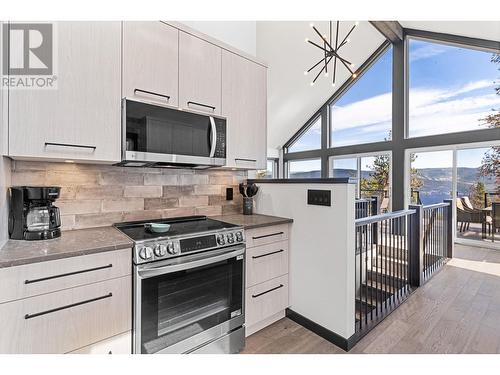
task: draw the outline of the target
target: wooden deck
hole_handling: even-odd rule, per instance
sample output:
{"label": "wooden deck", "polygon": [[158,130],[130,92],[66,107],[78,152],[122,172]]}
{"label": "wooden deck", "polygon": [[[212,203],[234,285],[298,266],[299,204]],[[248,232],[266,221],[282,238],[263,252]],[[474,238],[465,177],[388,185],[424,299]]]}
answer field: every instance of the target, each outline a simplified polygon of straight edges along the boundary
{"label": "wooden deck", "polygon": [[[461,232],[457,229],[456,233],[458,238],[473,240],[492,244],[492,234],[487,234],[486,238],[482,238],[481,228],[481,224],[477,224],[471,223],[468,230]],[[495,244],[500,247],[500,232],[495,233]]]}
{"label": "wooden deck", "polygon": [[[410,296],[408,300],[361,340],[349,353],[500,353],[500,251],[460,245],[456,245],[455,258],[451,260],[426,284]],[[248,338],[244,353],[250,354],[255,353],[328,353],[332,354],[345,352],[327,341],[290,320],[285,318]]]}

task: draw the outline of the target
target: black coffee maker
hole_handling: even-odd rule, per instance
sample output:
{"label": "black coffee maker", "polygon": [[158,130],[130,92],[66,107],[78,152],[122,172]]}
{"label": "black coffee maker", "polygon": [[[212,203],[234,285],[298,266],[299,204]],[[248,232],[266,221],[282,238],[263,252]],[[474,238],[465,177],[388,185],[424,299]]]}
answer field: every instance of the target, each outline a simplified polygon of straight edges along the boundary
{"label": "black coffee maker", "polygon": [[54,201],[60,197],[60,187],[36,187],[20,186],[20,187],[10,187],[9,235],[11,239],[20,240],[39,240],[50,239],[60,237],[61,233],[60,227],[61,223],[59,208],[53,205]]}

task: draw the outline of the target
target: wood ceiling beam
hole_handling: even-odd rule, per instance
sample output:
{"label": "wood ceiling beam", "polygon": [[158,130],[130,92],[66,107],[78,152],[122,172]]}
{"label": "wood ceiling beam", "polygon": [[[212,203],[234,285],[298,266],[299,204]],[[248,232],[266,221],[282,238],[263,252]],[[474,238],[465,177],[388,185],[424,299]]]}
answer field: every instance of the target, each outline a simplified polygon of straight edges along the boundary
{"label": "wood ceiling beam", "polygon": [[395,21],[369,21],[371,25],[375,27],[384,37],[392,43],[397,43],[403,41],[403,28],[399,22]]}

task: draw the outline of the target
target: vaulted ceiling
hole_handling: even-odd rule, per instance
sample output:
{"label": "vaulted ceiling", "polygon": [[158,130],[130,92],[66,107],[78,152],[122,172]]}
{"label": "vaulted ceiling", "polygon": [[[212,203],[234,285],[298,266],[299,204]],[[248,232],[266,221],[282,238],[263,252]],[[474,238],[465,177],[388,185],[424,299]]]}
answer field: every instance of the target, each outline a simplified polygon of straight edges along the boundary
{"label": "vaulted ceiling", "polygon": [[[271,154],[291,137],[347,79],[351,79],[348,71],[342,68],[338,69],[338,77],[336,86],[332,87],[330,78],[320,77],[314,86],[309,85],[315,75],[304,75],[304,71],[311,67],[321,56],[322,51],[305,42],[305,37],[318,42],[319,38],[310,27],[311,21],[257,21],[257,56],[269,64],[268,87],[268,147]],[[496,41],[500,41],[500,22],[496,21],[400,21],[402,27]],[[384,42],[384,38],[369,22],[365,21],[360,23],[350,37],[351,42],[343,48],[343,55],[358,67]],[[312,21],[322,33],[328,33],[328,21]],[[344,35],[354,23],[342,20],[340,35]]]}
{"label": "vaulted ceiling", "polygon": [[[275,149],[283,145],[320,107],[351,75],[343,66],[337,66],[337,73],[336,86],[332,88],[331,75],[327,77],[320,76],[313,87],[309,84],[315,76],[312,72],[306,76],[303,72],[308,69],[321,58],[322,54],[321,50],[305,42],[305,38],[320,43],[319,37],[310,26],[311,22],[323,33],[329,34],[329,23],[324,21],[257,21],[257,56],[267,62],[269,66],[268,81],[268,145],[269,149]],[[368,22],[360,22],[356,28],[350,36],[350,43],[342,47],[342,56],[355,64],[355,68],[360,66],[386,39]],[[355,22],[341,21],[339,36],[344,36]]]}

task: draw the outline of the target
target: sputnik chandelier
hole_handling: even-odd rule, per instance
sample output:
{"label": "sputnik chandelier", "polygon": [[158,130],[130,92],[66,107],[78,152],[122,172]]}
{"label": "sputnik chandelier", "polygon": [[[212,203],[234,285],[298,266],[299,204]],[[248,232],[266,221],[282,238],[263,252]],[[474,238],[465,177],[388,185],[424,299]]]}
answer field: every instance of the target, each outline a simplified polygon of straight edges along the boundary
{"label": "sputnik chandelier", "polygon": [[358,76],[353,70],[355,65],[340,55],[341,48],[350,42],[349,37],[359,23],[356,21],[344,38],[340,41],[339,34],[339,21],[336,21],[335,41],[333,41],[332,34],[333,23],[330,20],[329,25],[329,39],[326,34],[321,34],[314,24],[310,24],[311,28],[317,33],[321,40],[319,44],[306,38],[305,42],[310,44],[318,48],[323,51],[324,55],[319,61],[303,73],[307,75],[317,67],[321,67],[321,68],[311,83],[312,87],[323,72],[325,77],[329,77],[329,65],[333,58],[332,86],[335,86],[336,82],[337,59],[350,73],[353,79]]}

